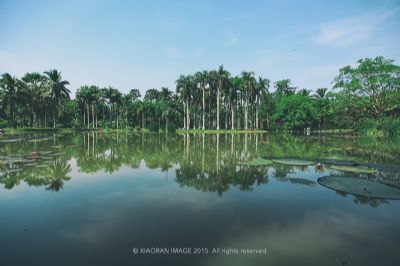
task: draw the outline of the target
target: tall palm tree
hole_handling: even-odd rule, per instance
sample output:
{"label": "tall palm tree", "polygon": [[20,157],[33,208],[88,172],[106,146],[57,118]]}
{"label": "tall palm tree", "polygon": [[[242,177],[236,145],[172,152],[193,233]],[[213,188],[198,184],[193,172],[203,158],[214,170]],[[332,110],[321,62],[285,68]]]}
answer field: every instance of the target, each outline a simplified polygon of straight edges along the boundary
{"label": "tall palm tree", "polygon": [[54,114],[53,119],[53,128],[55,128],[56,127],[58,106],[61,98],[69,98],[70,90],[65,87],[70,84],[67,80],[62,80],[61,73],[54,69],[52,70],[46,71],[44,72],[45,76],[47,79],[49,84],[50,94],[51,97],[53,102],[53,110]]}
{"label": "tall palm tree", "polygon": [[97,128],[97,112],[98,106],[100,99],[101,94],[100,90],[98,86],[93,85],[89,87],[89,102],[91,106],[92,112],[92,128]]}
{"label": "tall palm tree", "polygon": [[249,97],[252,93],[255,87],[256,80],[255,80],[253,72],[247,72],[243,71],[241,75],[243,88],[245,99],[245,130],[249,129],[248,128],[248,109]]}
{"label": "tall palm tree", "polygon": [[131,110],[132,110],[134,102],[141,97],[140,91],[137,89],[131,89],[128,94],[124,95],[122,100],[125,111],[125,125],[127,129],[129,122],[128,120],[129,112]]}
{"label": "tall palm tree", "polygon": [[[239,76],[237,76],[230,79],[230,81],[229,90],[227,94],[228,95],[231,106],[231,129],[234,130],[235,128],[235,116],[234,118],[235,112],[237,99],[237,95],[241,85],[242,80],[241,79]],[[238,125],[237,125],[238,127],[240,126]]]}
{"label": "tall palm tree", "polygon": [[110,100],[113,107],[115,118],[116,116],[116,124],[117,130],[119,127],[119,108],[122,102],[122,93],[116,89],[113,89],[112,92]]}
{"label": "tall palm tree", "polygon": [[[83,122],[84,126],[87,122],[87,128],[90,128],[90,109],[89,107],[92,101],[93,101],[92,96],[91,87],[90,87],[87,85],[83,85],[78,89],[76,93],[76,97],[79,103],[82,105],[83,109]],[[92,124],[94,121],[95,120],[92,120]]]}
{"label": "tall palm tree", "polygon": [[223,65],[220,65],[217,74],[218,81],[217,90],[217,130],[221,129],[220,128],[219,118],[220,110],[220,91],[222,90],[223,86],[229,86],[229,81],[230,73],[223,68]]}
{"label": "tall palm tree", "polygon": [[[216,102],[218,86],[218,72],[215,70],[207,71],[206,82],[208,90],[207,96],[208,100],[208,121],[209,127],[210,129],[214,127],[216,128],[216,116],[214,112],[214,102]],[[211,119],[214,118],[215,116],[215,119]]]}
{"label": "tall palm tree", "polygon": [[15,113],[14,111],[15,107],[15,103],[17,99],[17,96],[16,98],[18,84],[19,82],[17,78],[12,76],[8,73],[4,73],[1,77],[0,82],[0,86],[4,91],[5,102],[7,102],[9,109],[9,113],[12,127],[16,127],[15,120]]}
{"label": "tall palm tree", "polygon": [[318,88],[316,91],[316,97],[321,99],[325,97],[327,90],[327,88]]}
{"label": "tall palm tree", "polygon": [[270,81],[269,79],[265,79],[261,77],[259,77],[255,92],[256,92],[256,96],[255,94],[256,99],[255,103],[256,111],[256,129],[258,129],[259,125],[259,115],[260,101],[261,97],[265,97],[268,92]]}
{"label": "tall palm tree", "polygon": [[207,71],[200,71],[202,72],[197,72],[195,75],[196,81],[199,85],[201,90],[202,90],[202,100],[203,104],[202,121],[202,129],[205,130],[205,90],[208,73]]}
{"label": "tall palm tree", "polygon": [[190,127],[190,107],[189,109],[191,94],[195,87],[195,83],[193,77],[189,75],[185,76],[186,75],[181,75],[176,82],[177,84],[177,92],[181,95],[184,105],[184,128],[189,129]]}
{"label": "tall palm tree", "polygon": [[172,96],[172,91],[169,90],[168,87],[162,87],[160,93],[159,91],[159,96],[161,100],[166,101],[170,101]]}
{"label": "tall palm tree", "polygon": [[26,93],[29,99],[28,103],[32,117],[30,126],[33,127],[35,123],[39,120],[38,118],[41,110],[43,107],[42,103],[44,99],[46,93],[45,86],[43,86],[44,78],[41,74],[36,72],[26,73],[22,79],[25,85]]}

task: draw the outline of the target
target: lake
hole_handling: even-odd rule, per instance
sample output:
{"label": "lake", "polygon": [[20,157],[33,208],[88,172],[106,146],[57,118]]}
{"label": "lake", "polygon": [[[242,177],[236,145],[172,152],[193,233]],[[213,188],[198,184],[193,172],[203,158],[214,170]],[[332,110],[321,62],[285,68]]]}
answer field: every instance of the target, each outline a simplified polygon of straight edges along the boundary
{"label": "lake", "polygon": [[[53,134],[35,133],[0,138],[0,265],[259,265],[399,265],[400,215],[400,201],[385,197],[386,189],[396,191],[396,187],[381,182],[397,182],[400,177],[400,143],[394,140],[365,138],[348,135],[317,135],[303,136],[276,134],[141,134],[118,132],[91,132],[87,133]],[[239,163],[261,158],[266,159],[297,159],[311,161],[310,165],[294,165],[266,161],[266,165],[251,166]],[[367,182],[361,187],[337,183],[340,189],[334,189],[323,183],[325,176]],[[383,187],[383,196],[375,197],[370,184]],[[360,193],[346,193],[353,189],[359,189]]]}

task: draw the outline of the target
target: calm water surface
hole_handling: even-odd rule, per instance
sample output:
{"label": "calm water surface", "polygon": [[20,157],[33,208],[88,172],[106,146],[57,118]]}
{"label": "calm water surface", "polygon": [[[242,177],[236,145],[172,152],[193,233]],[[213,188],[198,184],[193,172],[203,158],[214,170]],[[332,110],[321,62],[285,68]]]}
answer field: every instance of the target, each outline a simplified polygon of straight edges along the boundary
{"label": "calm water surface", "polygon": [[[256,158],[297,158],[317,162],[322,158],[333,158],[363,163],[373,163],[380,171],[374,174],[350,174],[362,178],[374,180],[400,178],[400,142],[328,135],[323,136],[241,135],[198,135],[99,133],[77,134],[37,134],[3,137],[0,143],[0,265],[247,265],[399,265],[400,215],[400,201],[357,196],[325,188],[316,182],[319,177],[333,175],[351,175],[329,168],[323,164],[321,169],[314,166],[298,167],[275,164],[268,166],[240,166],[238,162]],[[203,255],[134,255],[132,249],[145,247],[178,248],[212,248],[253,249],[266,249],[268,254],[256,255],[215,254]]]}

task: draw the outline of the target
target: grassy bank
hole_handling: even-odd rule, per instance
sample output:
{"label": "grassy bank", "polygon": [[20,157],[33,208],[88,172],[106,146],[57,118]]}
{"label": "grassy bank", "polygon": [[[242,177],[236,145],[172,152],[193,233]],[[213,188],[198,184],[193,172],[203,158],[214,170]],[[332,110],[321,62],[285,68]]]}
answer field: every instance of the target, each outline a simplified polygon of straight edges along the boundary
{"label": "grassy bank", "polygon": [[22,128],[4,128],[4,134],[17,134],[33,132],[55,132],[60,133],[58,132],[65,133],[69,133],[74,132],[77,130],[70,128],[55,128],[57,129],[51,128],[30,128],[24,127]]}
{"label": "grassy bank", "polygon": [[196,134],[200,133],[211,134],[231,134],[250,133],[265,133],[268,131],[262,130],[231,130],[227,129],[217,130],[210,130],[192,129],[188,130],[184,129],[186,130],[176,130],[176,133],[185,133]]}
{"label": "grassy bank", "polygon": [[312,133],[353,133],[355,132],[354,129],[325,129],[321,130],[311,130]]}
{"label": "grassy bank", "polygon": [[126,129],[127,128],[119,129],[102,128],[92,129],[93,128],[85,129],[63,128],[31,128],[25,127],[23,128],[4,128],[4,134],[6,135],[10,135],[26,133],[64,133],[85,132],[97,131],[100,132],[125,132],[129,131],[130,132],[147,133],[150,131],[147,129],[134,129],[130,128]]}

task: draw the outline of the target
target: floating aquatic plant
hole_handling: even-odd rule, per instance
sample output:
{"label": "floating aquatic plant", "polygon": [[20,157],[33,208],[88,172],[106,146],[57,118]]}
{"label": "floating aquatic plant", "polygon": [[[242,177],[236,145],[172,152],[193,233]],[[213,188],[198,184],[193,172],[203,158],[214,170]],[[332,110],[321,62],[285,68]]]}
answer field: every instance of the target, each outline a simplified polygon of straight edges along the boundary
{"label": "floating aquatic plant", "polygon": [[328,188],[341,192],[370,197],[386,199],[400,199],[400,189],[395,187],[380,183],[380,182],[359,178],[354,177],[340,176],[326,176],[318,178],[317,182],[321,185]]}
{"label": "floating aquatic plant", "polygon": [[332,169],[341,171],[346,172],[356,173],[360,173],[369,174],[374,173],[377,171],[374,169],[370,169],[361,167],[353,166],[347,166],[331,165],[330,168]]}
{"label": "floating aquatic plant", "polygon": [[342,160],[334,159],[322,159],[322,162],[325,164],[329,164],[343,166],[354,166],[358,165],[358,163],[351,161]]}
{"label": "floating aquatic plant", "polygon": [[272,161],[270,160],[259,158],[258,159],[254,159],[250,161],[241,162],[237,163],[241,165],[254,166],[261,166],[268,165],[272,164]]}
{"label": "floating aquatic plant", "polygon": [[276,163],[287,165],[300,166],[306,166],[314,164],[314,162],[305,160],[297,159],[273,159],[272,161]]}

